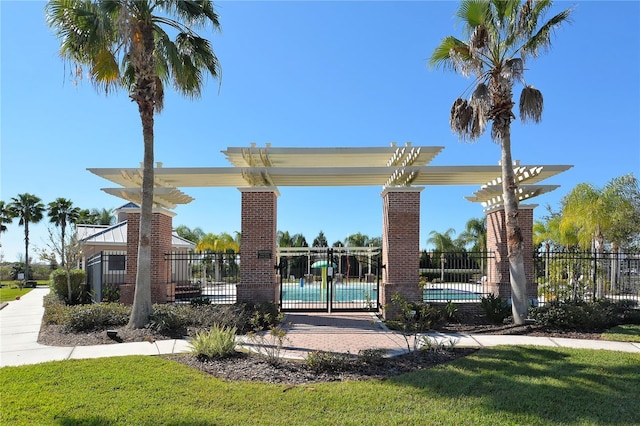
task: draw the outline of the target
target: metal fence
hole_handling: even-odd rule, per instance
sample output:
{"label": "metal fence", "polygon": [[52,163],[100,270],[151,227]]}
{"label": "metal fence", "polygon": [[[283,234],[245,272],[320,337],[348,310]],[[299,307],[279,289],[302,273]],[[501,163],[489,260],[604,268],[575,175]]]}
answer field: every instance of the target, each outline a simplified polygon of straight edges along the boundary
{"label": "metal fence", "polygon": [[[534,254],[534,281],[537,287],[539,304],[544,304],[553,301],[588,301],[605,298],[611,300],[633,300],[640,303],[640,252],[573,252],[538,252]],[[451,301],[457,303],[478,302],[491,292],[488,283],[493,282],[488,266],[495,257],[492,252],[456,252],[422,251],[420,259],[420,283],[424,289],[423,301],[438,303]],[[207,298],[213,303],[236,303],[236,288],[240,275],[240,255],[236,253],[196,253],[174,252],[166,254],[168,275],[175,286],[175,302],[187,301],[197,298]],[[104,251],[88,259],[86,265],[88,286],[94,301],[117,300],[118,286],[126,282],[126,253],[122,251]],[[300,282],[300,278],[285,266],[281,270],[283,281]],[[338,283],[343,277],[342,272],[333,277]],[[359,279],[368,282],[367,275],[360,273]],[[374,273],[368,275],[379,276],[377,268]]]}
{"label": "metal fence", "polygon": [[535,278],[538,289],[539,302],[543,304],[552,301],[570,301],[603,299],[616,300],[634,300],[640,302],[640,252],[599,252],[589,251],[573,252],[544,252],[536,253],[534,260]]}
{"label": "metal fence", "polygon": [[120,284],[126,283],[126,251],[104,251],[88,258],[86,264],[87,284],[93,300],[97,302],[118,300],[118,289]]}
{"label": "metal fence", "polygon": [[166,266],[171,269],[167,275],[171,277],[171,282],[175,284],[175,302],[191,300],[195,298],[209,299],[213,303],[236,303],[236,285],[239,281],[240,271],[240,255],[236,253],[200,253],[174,252],[165,254]]}
{"label": "metal fence", "polygon": [[491,291],[487,284],[492,281],[489,272],[488,264],[495,258],[493,253],[484,251],[474,252],[457,252],[423,251],[420,258],[420,282],[423,288],[423,301],[428,302],[455,302],[459,303],[478,302]]}

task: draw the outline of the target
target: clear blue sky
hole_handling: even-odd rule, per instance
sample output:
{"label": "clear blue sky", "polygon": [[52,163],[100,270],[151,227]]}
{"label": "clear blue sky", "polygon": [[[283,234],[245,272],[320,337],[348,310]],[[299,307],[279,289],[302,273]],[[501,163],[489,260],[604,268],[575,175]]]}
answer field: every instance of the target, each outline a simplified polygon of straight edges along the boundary
{"label": "clear blue sky", "polygon": [[[500,157],[499,147],[486,136],[474,144],[460,143],[447,122],[451,104],[471,83],[455,73],[429,69],[426,61],[441,39],[448,35],[463,36],[454,16],[458,1],[353,2],[231,2],[216,2],[223,32],[204,35],[212,41],[224,71],[221,85],[209,79],[201,100],[184,99],[168,90],[164,110],[156,119],[155,158],[167,167],[228,167],[222,149],[270,142],[275,147],[330,147],[388,146],[391,142],[446,146],[431,165],[496,165]],[[137,109],[123,92],[104,97],[87,80],[75,86],[58,54],[59,42],[45,24],[44,2],[1,0],[1,166],[0,199],[8,202],[19,193],[32,192],[46,203],[63,196],[82,208],[115,208],[125,202],[99,190],[114,185],[86,171],[94,167],[137,167],[142,159],[142,135]],[[542,124],[522,126],[518,120],[512,125],[512,153],[524,164],[572,164],[574,168],[542,183],[562,185],[556,191],[536,198],[536,219],[545,215],[547,203],[557,210],[561,199],[578,183],[589,182],[600,187],[622,174],[640,175],[640,3],[633,1],[556,2],[553,13],[574,5],[573,22],[556,33],[550,52],[528,63],[525,78],[544,93],[545,107]],[[278,203],[278,229],[303,234],[310,243],[322,229],[331,244],[359,231],[372,237],[382,235],[381,187],[327,188],[281,188]],[[207,233],[240,231],[240,192],[235,188],[185,188],[196,200],[175,210],[174,226],[200,227]],[[483,216],[482,206],[465,201],[478,187],[427,187],[421,194],[421,241],[424,248],[430,231],[463,230],[467,219]],[[24,231],[15,221],[1,237],[4,260],[15,261],[24,250]],[[48,219],[32,227],[30,250],[46,246]]]}

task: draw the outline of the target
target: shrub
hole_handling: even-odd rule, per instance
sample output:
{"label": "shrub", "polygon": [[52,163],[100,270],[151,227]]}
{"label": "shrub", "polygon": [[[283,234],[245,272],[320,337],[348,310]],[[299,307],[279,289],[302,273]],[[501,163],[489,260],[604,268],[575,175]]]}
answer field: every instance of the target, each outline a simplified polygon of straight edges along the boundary
{"label": "shrub", "polygon": [[630,323],[640,320],[640,314],[635,308],[635,302],[623,301],[613,302],[605,300],[600,300],[593,302],[576,301],[574,302],[552,302],[540,307],[533,308],[530,315],[535,319],[537,323],[543,326],[564,329],[602,329],[621,324]]}
{"label": "shrub", "polygon": [[250,313],[249,323],[253,330],[266,330],[278,325],[281,321],[284,315],[280,312],[277,304],[269,302],[257,302],[259,303],[245,304],[245,310]]}
{"label": "shrub", "polygon": [[56,324],[61,325],[65,323],[66,319],[67,311],[67,307],[59,296],[53,293],[48,293],[43,299],[44,312],[43,317],[43,322],[46,324]]}
{"label": "shrub", "polygon": [[505,319],[511,315],[511,310],[507,302],[500,297],[492,294],[487,295],[489,296],[482,297],[481,302],[481,308],[488,320],[497,324],[503,323]]}
{"label": "shrub", "polygon": [[193,306],[210,305],[211,303],[211,299],[204,297],[197,297],[190,300],[190,304]]}
{"label": "shrub", "polygon": [[91,300],[87,289],[86,280],[86,275],[85,271],[77,269],[73,269],[69,271],[71,282],[71,298],[69,298],[67,278],[67,272],[63,269],[57,269],[52,272],[50,276],[50,284],[52,291],[60,297],[66,304],[73,305],[81,303],[87,303]]}
{"label": "shrub", "polygon": [[235,353],[235,337],[237,330],[232,327],[220,326],[216,324],[208,331],[196,333],[195,337],[190,341],[193,347],[191,352],[200,360],[204,360],[216,358],[222,358],[230,356]]}
{"label": "shrub", "polygon": [[358,352],[358,362],[368,365],[382,365],[384,362],[384,356],[388,351],[385,349],[363,349]]}
{"label": "shrub", "polygon": [[119,302],[120,298],[120,289],[118,284],[105,284],[102,290],[102,302]]}
{"label": "shrub", "polygon": [[102,303],[98,304],[66,306],[61,324],[67,331],[78,332],[83,332],[97,330],[101,330],[116,326],[123,326],[127,324],[130,314],[130,308],[126,306],[115,303]]}
{"label": "shrub", "polygon": [[278,326],[272,326],[268,332],[260,331],[256,332],[251,330],[247,335],[247,342],[251,347],[252,350],[265,357],[270,364],[276,365],[282,360],[282,352],[286,339],[287,331]]}
{"label": "shrub", "polygon": [[193,324],[190,315],[190,306],[186,305],[162,304],[154,304],[152,307],[152,312],[150,316],[150,328],[151,328],[161,333],[182,330]]}
{"label": "shrub", "polygon": [[417,349],[418,338],[418,334],[428,331],[435,325],[443,321],[443,314],[442,310],[423,302],[407,302],[400,294],[396,293],[392,297],[391,307],[390,311],[396,314],[392,319],[384,323],[390,328],[402,332],[406,342],[408,351],[412,350],[410,343],[410,336],[413,336],[413,350]]}
{"label": "shrub", "polygon": [[305,364],[307,368],[317,373],[334,373],[349,370],[354,363],[354,358],[349,354],[339,353],[324,351],[312,351],[305,359]]}

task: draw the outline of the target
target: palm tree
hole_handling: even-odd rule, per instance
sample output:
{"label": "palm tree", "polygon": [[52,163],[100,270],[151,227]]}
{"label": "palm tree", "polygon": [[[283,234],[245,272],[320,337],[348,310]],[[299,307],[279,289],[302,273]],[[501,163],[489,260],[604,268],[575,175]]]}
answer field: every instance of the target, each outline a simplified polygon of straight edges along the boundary
{"label": "palm tree", "polygon": [[515,192],[517,185],[515,181],[511,151],[511,122],[514,117],[512,88],[518,80],[525,85],[520,98],[520,117],[523,122],[541,120],[543,101],[541,92],[524,82],[525,59],[536,56],[551,46],[551,34],[570,18],[571,9],[564,10],[547,21],[542,21],[545,14],[552,6],[552,1],[516,0],[494,0],[488,1],[464,0],[457,13],[464,26],[468,41],[462,41],[452,36],[446,37],[434,51],[430,59],[430,66],[450,68],[466,76],[475,75],[470,101],[457,98],[452,107],[450,123],[453,131],[463,140],[475,141],[484,133],[488,121],[492,121],[491,138],[501,146],[501,167],[503,199],[506,221],[506,228],[514,324],[523,324],[526,318],[528,305],[523,254],[523,238],[518,222],[518,204]]}
{"label": "palm tree", "polygon": [[9,224],[13,221],[13,217],[10,210],[4,201],[0,200],[0,234],[7,231],[7,226],[5,226]]}
{"label": "palm tree", "polygon": [[106,208],[98,209],[94,208],[90,210],[88,209],[82,209],[79,211],[79,215],[77,223],[81,224],[98,225],[113,225],[116,220],[112,210]]}
{"label": "palm tree", "polygon": [[[602,258],[606,242],[612,243],[612,251],[617,252],[619,245],[624,238],[629,238],[635,227],[636,233],[638,228],[637,220],[639,215],[638,208],[634,203],[633,192],[629,193],[629,189],[637,191],[638,185],[637,181],[631,174],[610,181],[602,188],[598,188],[591,184],[585,183],[578,184],[562,201],[563,207],[560,229],[576,229],[580,247],[584,249],[594,248],[598,258]],[[600,276],[597,281],[596,297],[600,298],[604,297],[604,286]]]}
{"label": "palm tree", "polygon": [[197,244],[206,234],[204,232],[200,227],[198,227],[191,229],[185,225],[179,225],[175,230],[178,235],[183,238]]}
{"label": "palm tree", "polygon": [[61,232],[61,248],[60,252],[61,256],[61,266],[65,267],[65,255],[66,233],[67,224],[73,224],[77,223],[80,213],[80,209],[77,207],[73,207],[73,203],[71,201],[64,198],[57,198],[56,200],[48,204],[48,214],[51,223],[60,228]]}
{"label": "palm tree", "polygon": [[434,230],[429,232],[430,237],[426,240],[427,244],[431,244],[435,246],[435,251],[444,252],[450,252],[459,251],[460,248],[456,242],[453,238],[455,231],[453,228],[449,228],[443,233],[438,232]]}
{"label": "palm tree", "polygon": [[[135,292],[129,327],[140,328],[147,324],[151,311],[151,233],[154,179],[154,114],[162,110],[165,84],[172,84],[183,96],[198,97],[201,93],[204,75],[208,74],[217,79],[220,73],[219,63],[209,42],[195,33],[194,28],[206,28],[219,29],[219,22],[211,1],[205,0],[184,1],[172,0],[50,0],[46,7],[48,25],[54,29],[61,40],[61,56],[70,62],[81,76],[84,68],[88,68],[91,81],[107,91],[120,87],[126,88],[132,101],[137,104],[142,126],[144,147],[143,164],[142,196]],[[171,39],[170,34],[175,34],[175,40]]]}
{"label": "palm tree", "polygon": [[29,193],[23,193],[13,198],[8,207],[11,216],[15,218],[19,218],[19,226],[24,226],[25,240],[25,280],[29,280],[29,224],[32,223],[37,223],[42,220],[45,207],[40,198]]}
{"label": "palm tree", "polygon": [[[278,231],[276,236],[279,247],[309,247],[305,237],[299,233],[291,235],[288,231]],[[310,264],[309,259],[310,255],[308,253],[306,258],[299,256],[292,256],[291,259],[287,259],[285,263],[287,268],[286,275],[287,278],[291,276],[291,269],[295,267],[300,269],[301,273],[305,273],[305,265],[304,259],[306,259],[306,269]],[[308,269],[306,272],[309,273]]]}
{"label": "palm tree", "polygon": [[465,225],[465,231],[457,238],[464,246],[472,245],[471,251],[478,252],[486,250],[487,235],[486,216],[482,218],[473,218],[468,220]]}
{"label": "palm tree", "polygon": [[237,253],[239,250],[239,245],[230,234],[226,233],[216,234],[210,233],[203,236],[197,244],[196,247],[196,252],[215,253],[215,280],[220,282],[220,268],[222,264],[223,257],[222,256],[223,253]]}

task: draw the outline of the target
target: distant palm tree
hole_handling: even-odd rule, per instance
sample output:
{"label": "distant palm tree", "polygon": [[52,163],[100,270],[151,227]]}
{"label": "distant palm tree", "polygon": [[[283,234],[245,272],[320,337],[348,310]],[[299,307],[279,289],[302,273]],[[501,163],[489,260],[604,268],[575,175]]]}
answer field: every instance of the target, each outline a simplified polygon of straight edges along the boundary
{"label": "distant palm tree", "polygon": [[[143,157],[142,198],[134,301],[128,327],[141,328],[147,324],[152,310],[151,297],[151,232],[154,188],[154,115],[163,109],[165,84],[170,84],[184,95],[195,98],[200,95],[204,77],[207,73],[215,78],[219,77],[220,67],[210,43],[195,32],[193,28],[206,28],[219,29],[218,17],[214,10],[212,1],[204,0],[191,1],[169,0],[50,0],[46,7],[47,21],[61,40],[60,54],[76,68],[82,77],[84,67],[89,69],[88,75],[96,85],[107,91],[124,86],[132,101],[137,104],[142,127],[144,151]],[[176,35],[172,41],[170,35]]]}
{"label": "distant palm tree", "polygon": [[220,282],[220,271],[223,259],[223,254],[228,254],[237,253],[239,250],[239,245],[231,235],[227,233],[216,234],[210,233],[203,236],[197,244],[196,249],[197,252],[211,253],[215,253],[215,280]]}
{"label": "distant palm tree", "polygon": [[468,220],[465,225],[465,230],[457,239],[466,246],[472,245],[471,250],[477,252],[486,250],[487,236],[486,216],[482,218],[473,218]]}
{"label": "distant palm tree", "polygon": [[[308,247],[308,244],[304,235],[299,233],[291,235],[288,231],[278,231],[276,236],[278,245],[278,247]],[[304,259],[298,256],[292,256],[291,259],[286,259],[285,263],[287,269],[285,277],[291,277],[291,268],[296,267],[303,269],[306,263],[307,267],[310,263]]]}
{"label": "distant palm tree", "polygon": [[9,224],[13,221],[13,217],[10,210],[4,201],[0,200],[0,234],[7,231],[7,226],[5,226]]}
{"label": "distant palm tree", "polygon": [[106,208],[98,209],[94,208],[90,210],[88,209],[82,209],[79,211],[79,215],[77,223],[81,224],[96,225],[107,225],[107,226],[115,224],[116,218],[113,214],[112,210]]}
{"label": "distant palm tree", "polygon": [[455,229],[449,228],[443,233],[438,232],[434,230],[430,231],[429,235],[430,235],[426,242],[434,246],[436,251],[441,252],[450,252],[459,251],[460,248],[456,241],[453,239],[453,235],[455,235]]}
{"label": "distant palm tree", "polygon": [[29,280],[29,224],[40,222],[46,209],[40,198],[30,193],[23,193],[13,198],[8,207],[11,216],[15,218],[19,218],[19,226],[24,226],[25,242],[25,280]]}
{"label": "distant palm tree", "polygon": [[183,238],[197,244],[202,238],[206,235],[202,229],[198,227],[191,229],[185,225],[179,225],[175,230],[178,235]]}
{"label": "distant palm tree", "polygon": [[55,226],[60,227],[61,233],[61,248],[60,252],[61,256],[61,266],[65,267],[65,257],[66,233],[67,225],[77,223],[80,213],[80,209],[77,207],[73,207],[73,203],[71,201],[64,198],[57,198],[56,200],[48,204],[48,215],[50,218],[50,222],[55,224]]}
{"label": "distant palm tree", "polygon": [[506,222],[506,228],[512,299],[512,310],[515,324],[524,324],[529,304],[526,291],[527,283],[524,265],[522,232],[518,223],[518,204],[511,149],[511,122],[514,118],[512,88],[518,80],[525,85],[520,97],[520,117],[523,122],[541,120],[543,102],[542,93],[524,81],[525,59],[536,56],[550,47],[552,33],[570,18],[571,9],[566,9],[544,23],[543,17],[552,6],[552,1],[514,0],[494,0],[488,1],[466,0],[461,2],[457,15],[462,22],[467,42],[451,36],[444,38],[434,51],[430,59],[430,66],[450,68],[465,76],[474,75],[473,90],[469,101],[457,98],[451,109],[450,124],[453,131],[463,140],[475,141],[484,133],[488,122],[492,120],[491,137],[501,148],[502,193]]}

